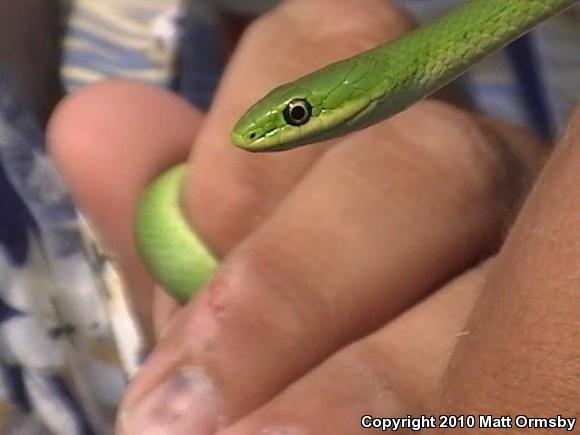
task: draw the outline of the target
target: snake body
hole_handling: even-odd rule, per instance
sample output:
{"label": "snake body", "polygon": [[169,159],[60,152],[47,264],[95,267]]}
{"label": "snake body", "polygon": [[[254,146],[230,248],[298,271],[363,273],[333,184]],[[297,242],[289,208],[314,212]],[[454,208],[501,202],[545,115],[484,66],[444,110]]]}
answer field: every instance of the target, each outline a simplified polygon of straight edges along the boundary
{"label": "snake body", "polygon": [[[231,139],[237,147],[253,152],[279,151],[341,136],[374,124],[397,113],[452,81],[479,61],[546,20],[575,4],[578,0],[473,0],[457,8],[438,20],[402,37],[327,66],[295,81],[276,88],[250,108],[235,125]],[[189,226],[182,214],[179,202],[180,185],[185,168],[176,166],[157,178],[145,192],[139,206],[135,226],[139,252],[153,277],[179,301],[187,301],[213,273],[217,262]]]}

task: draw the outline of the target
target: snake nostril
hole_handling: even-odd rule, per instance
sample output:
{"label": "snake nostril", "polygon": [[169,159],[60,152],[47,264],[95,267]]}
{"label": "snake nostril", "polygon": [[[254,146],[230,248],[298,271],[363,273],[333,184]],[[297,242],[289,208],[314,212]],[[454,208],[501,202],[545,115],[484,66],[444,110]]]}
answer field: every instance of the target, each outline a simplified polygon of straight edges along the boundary
{"label": "snake nostril", "polygon": [[249,135],[249,139],[253,140],[254,139],[256,138],[256,134],[255,132],[251,132]]}

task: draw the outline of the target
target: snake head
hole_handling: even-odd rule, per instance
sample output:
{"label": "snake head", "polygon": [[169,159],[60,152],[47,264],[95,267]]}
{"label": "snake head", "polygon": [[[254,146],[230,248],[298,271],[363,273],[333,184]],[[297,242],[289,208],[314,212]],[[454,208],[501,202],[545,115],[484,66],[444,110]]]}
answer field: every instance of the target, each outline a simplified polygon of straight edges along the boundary
{"label": "snake head", "polygon": [[252,106],[239,120],[234,127],[231,137],[234,144],[243,149],[254,152],[277,151],[288,149],[338,136],[349,130],[349,120],[355,119],[371,102],[368,94],[354,89],[348,81],[348,72],[350,68],[341,61],[330,66],[306,76],[296,81],[276,88]]}

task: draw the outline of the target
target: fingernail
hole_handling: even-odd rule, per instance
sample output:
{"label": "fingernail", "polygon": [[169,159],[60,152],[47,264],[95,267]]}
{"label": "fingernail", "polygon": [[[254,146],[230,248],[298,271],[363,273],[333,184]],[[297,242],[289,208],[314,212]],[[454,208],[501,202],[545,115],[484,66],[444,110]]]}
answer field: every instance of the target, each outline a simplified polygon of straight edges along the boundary
{"label": "fingernail", "polygon": [[145,435],[151,434],[160,435],[192,434],[201,435],[207,435],[214,434],[218,428],[220,410],[222,406],[222,402],[213,383],[200,369],[189,369],[176,372],[153,390],[135,405],[124,411],[121,417],[121,422],[123,433]]}

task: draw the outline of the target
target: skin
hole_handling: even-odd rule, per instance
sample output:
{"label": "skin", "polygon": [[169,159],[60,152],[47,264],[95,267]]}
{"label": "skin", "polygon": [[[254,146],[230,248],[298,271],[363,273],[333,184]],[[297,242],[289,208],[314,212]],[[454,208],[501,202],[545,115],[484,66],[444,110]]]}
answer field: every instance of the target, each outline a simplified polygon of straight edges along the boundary
{"label": "skin", "polygon": [[[304,148],[289,154],[253,155],[232,148],[227,132],[241,112],[274,85],[405,32],[412,25],[393,3],[376,0],[293,0],[257,21],[246,33],[230,63],[211,112],[205,117],[172,95],[134,83],[114,82],[87,88],[65,100],[52,118],[49,133],[51,148],[78,201],[120,257],[136,292],[134,297],[154,335],[155,349],[127,392],[119,418],[118,433],[216,433],[253,434],[275,427],[296,429],[281,433],[337,433],[337,423],[347,433],[367,433],[358,426],[362,413],[393,417],[411,412],[529,411],[534,415],[575,412],[580,387],[573,362],[579,360],[577,284],[580,237],[575,220],[580,211],[577,168],[580,163],[580,115],[572,123],[519,215],[518,208],[544,160],[540,142],[519,130],[434,100],[425,101],[387,122],[333,143]],[[182,160],[189,151],[196,166],[185,177],[183,203],[189,220],[222,260],[214,279],[195,300],[180,308],[152,285],[136,253],[131,224],[140,193],[156,173]],[[255,69],[256,55],[271,52],[270,69]],[[510,231],[498,257],[480,266],[477,261],[496,251]]]}
{"label": "skin", "polygon": [[[478,0],[469,2],[432,23],[402,37],[327,66],[273,90],[247,110],[234,126],[231,137],[234,144],[248,151],[260,152],[286,150],[332,138],[340,137],[374,124],[397,113],[432,93],[467,70],[470,66],[535,26],[574,4],[576,0],[544,0],[540,1],[518,0]],[[198,291],[214,272],[216,261],[182,216],[180,200],[182,180],[173,169],[169,175],[161,175],[143,195],[135,223],[139,251],[152,275],[178,301],[185,302]]]}

